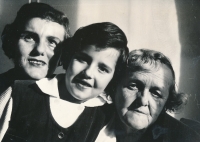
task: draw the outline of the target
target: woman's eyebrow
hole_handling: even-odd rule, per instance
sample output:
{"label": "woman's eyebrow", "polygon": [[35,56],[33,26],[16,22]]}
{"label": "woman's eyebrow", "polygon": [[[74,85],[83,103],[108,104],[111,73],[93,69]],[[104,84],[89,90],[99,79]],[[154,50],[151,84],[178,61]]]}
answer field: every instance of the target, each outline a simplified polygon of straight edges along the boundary
{"label": "woman's eyebrow", "polygon": [[135,78],[131,78],[129,82],[130,83],[134,82],[135,83],[139,84],[143,84],[145,83],[141,80]]}
{"label": "woman's eyebrow", "polygon": [[151,89],[158,90],[163,91],[161,90],[165,87],[152,86],[154,87],[151,87]]}
{"label": "woman's eyebrow", "polygon": [[21,39],[23,36],[27,36],[28,35],[33,37],[34,38],[36,39],[34,40],[38,40],[39,38],[37,33],[30,31],[22,31],[19,36],[20,36]]}
{"label": "woman's eyebrow", "polygon": [[35,32],[25,30],[20,33],[22,34],[28,34],[33,35],[37,35],[37,33]]}
{"label": "woman's eyebrow", "polygon": [[53,36],[49,36],[46,38],[56,40],[59,42],[61,42],[61,39],[57,37]]}

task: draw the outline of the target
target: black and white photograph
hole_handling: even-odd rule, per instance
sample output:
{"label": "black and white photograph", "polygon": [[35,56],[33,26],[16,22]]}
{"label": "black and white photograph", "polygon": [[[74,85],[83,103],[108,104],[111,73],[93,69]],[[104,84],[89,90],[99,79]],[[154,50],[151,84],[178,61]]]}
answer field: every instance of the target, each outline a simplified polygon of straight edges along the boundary
{"label": "black and white photograph", "polygon": [[0,79],[0,142],[6,142],[200,142],[200,0],[195,0],[0,0]]}

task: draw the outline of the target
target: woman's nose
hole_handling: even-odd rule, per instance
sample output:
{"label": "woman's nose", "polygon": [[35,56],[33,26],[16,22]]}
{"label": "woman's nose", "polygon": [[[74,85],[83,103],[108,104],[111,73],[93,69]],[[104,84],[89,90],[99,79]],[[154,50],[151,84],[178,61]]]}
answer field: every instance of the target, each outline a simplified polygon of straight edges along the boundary
{"label": "woman's nose", "polygon": [[43,42],[40,42],[37,47],[36,47],[38,52],[40,55],[44,55],[45,49],[45,44],[44,46]]}
{"label": "woman's nose", "polygon": [[45,52],[45,46],[42,42],[38,42],[40,43],[35,44],[32,54],[36,55],[37,56],[42,55],[40,56],[44,56]]}
{"label": "woman's nose", "polygon": [[144,91],[141,91],[137,97],[138,97],[138,101],[140,102],[140,105],[144,106],[148,106],[149,104],[149,93],[151,93],[147,90],[142,90]]}

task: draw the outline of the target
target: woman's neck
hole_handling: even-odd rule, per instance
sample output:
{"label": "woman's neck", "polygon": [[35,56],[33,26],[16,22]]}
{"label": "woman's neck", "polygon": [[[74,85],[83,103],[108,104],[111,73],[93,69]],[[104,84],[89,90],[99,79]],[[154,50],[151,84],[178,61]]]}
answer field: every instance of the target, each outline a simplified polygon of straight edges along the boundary
{"label": "woman's neck", "polygon": [[132,128],[124,123],[124,122],[121,121],[117,114],[115,114],[115,130],[117,141],[122,142],[126,141],[127,142],[136,142],[140,140],[144,133],[145,133],[146,129],[144,130],[145,129],[141,130],[137,130],[133,128]]}
{"label": "woman's neck", "polygon": [[24,69],[23,71],[21,67],[16,67],[14,68],[13,69],[13,74],[14,80],[36,80],[32,78],[24,72]]}

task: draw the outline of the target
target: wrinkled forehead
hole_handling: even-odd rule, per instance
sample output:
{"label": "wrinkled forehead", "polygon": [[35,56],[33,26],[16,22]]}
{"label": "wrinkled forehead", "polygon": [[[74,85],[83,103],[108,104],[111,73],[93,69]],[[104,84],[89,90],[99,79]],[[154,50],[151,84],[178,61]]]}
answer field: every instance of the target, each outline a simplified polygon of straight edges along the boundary
{"label": "wrinkled forehead", "polygon": [[153,63],[145,63],[141,64],[141,63],[139,64],[137,63],[127,66],[126,75],[126,80],[133,78],[134,75],[135,77],[137,73],[137,77],[138,75],[142,75],[144,79],[145,77],[147,78],[152,77],[152,79],[159,79],[164,81],[168,84],[172,85],[174,80],[172,74],[172,72],[166,65],[159,62],[155,62]]}
{"label": "wrinkled forehead", "polygon": [[148,61],[142,60],[138,60],[136,61],[128,62],[127,66],[127,70],[130,71],[134,72],[135,71],[145,71],[154,72],[160,69],[164,64],[161,63],[161,62],[153,60],[146,60]]}

